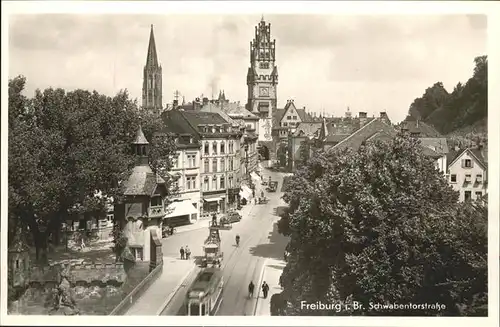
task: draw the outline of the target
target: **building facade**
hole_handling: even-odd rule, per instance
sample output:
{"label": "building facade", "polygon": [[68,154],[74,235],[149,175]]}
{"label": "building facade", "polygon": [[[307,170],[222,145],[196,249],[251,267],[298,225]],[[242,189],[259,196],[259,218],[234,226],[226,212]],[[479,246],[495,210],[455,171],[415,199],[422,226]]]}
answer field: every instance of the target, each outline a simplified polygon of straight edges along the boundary
{"label": "building facade", "polygon": [[134,153],[137,159],[137,163],[128,178],[123,184],[123,199],[119,202],[115,200],[114,207],[114,213],[115,219],[128,239],[128,246],[137,261],[149,261],[153,259],[151,257],[152,247],[151,237],[156,237],[161,238],[161,234],[162,220],[165,215],[165,211],[166,197],[168,193],[167,187],[164,179],[158,175],[154,173],[149,165],[149,144],[144,135],[141,128],[139,127],[135,141],[132,145]]}
{"label": "building facade", "polygon": [[151,25],[150,37],[147,55],[146,63],[144,67],[143,74],[142,101],[142,108],[148,110],[158,113],[162,112],[162,68],[158,60],[153,29],[153,25]]}
{"label": "building facade", "polygon": [[177,150],[176,156],[172,158],[172,167],[169,173],[173,177],[175,193],[173,197],[173,201],[165,218],[169,225],[182,225],[188,223],[193,223],[197,221],[200,215],[201,198],[200,195],[200,144],[195,135],[184,133],[179,133],[175,135],[175,142]]}
{"label": "building facade", "polygon": [[[189,136],[193,145],[191,150],[184,150],[188,166],[199,165],[193,169],[185,167],[177,169],[177,173],[185,178],[185,191],[188,185],[193,194],[198,191],[200,195],[199,214],[200,218],[207,218],[216,212],[224,212],[230,207],[236,206],[241,180],[240,164],[241,152],[241,141],[243,133],[239,126],[226,120],[219,112],[187,111],[180,109],[174,109],[163,113],[162,118],[167,131],[185,135],[186,141]],[[186,169],[193,172],[190,180]],[[190,154],[191,164],[186,155]],[[195,157],[195,146],[198,150]],[[200,175],[194,175],[197,170]]]}
{"label": "building facade", "polygon": [[276,63],[276,41],[271,39],[271,24],[268,24],[262,19],[259,24],[255,27],[255,35],[253,41],[250,42],[250,64],[247,75],[248,99],[246,108],[259,117],[259,141],[263,141],[272,142],[272,122],[273,112],[277,106],[277,96],[278,74]]}
{"label": "building facade", "polygon": [[449,182],[455,191],[459,192],[459,202],[479,200],[487,194],[487,163],[481,147],[478,148],[467,148],[463,150],[450,153],[448,168],[448,174]]}

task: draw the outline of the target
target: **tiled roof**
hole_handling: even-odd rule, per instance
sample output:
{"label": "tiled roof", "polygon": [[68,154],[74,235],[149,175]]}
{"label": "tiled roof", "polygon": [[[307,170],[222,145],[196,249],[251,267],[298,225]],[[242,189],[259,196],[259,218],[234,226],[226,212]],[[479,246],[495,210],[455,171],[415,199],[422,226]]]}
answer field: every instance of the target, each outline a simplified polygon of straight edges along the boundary
{"label": "tiled roof", "polygon": [[192,128],[190,124],[185,120],[183,114],[186,111],[174,110],[170,110],[165,112],[161,115],[164,125],[163,132],[167,132],[178,134],[191,134],[195,137],[196,130]]}
{"label": "tiled roof", "polygon": [[272,121],[272,125],[275,129],[276,128],[280,127],[280,123],[284,115],[285,115],[286,109],[275,109],[273,113]]}
{"label": "tiled roof", "polygon": [[[216,113],[220,115],[226,122],[234,126],[238,125],[240,125],[236,122],[223,110],[221,106],[213,103],[210,103],[203,105],[199,112],[212,113]],[[224,104],[227,105],[229,104]]]}
{"label": "tiled roof", "polygon": [[228,123],[219,113],[215,112],[205,112],[201,111],[195,112],[184,111],[182,113],[184,117],[188,120],[191,125],[195,128],[199,125],[208,124],[223,125]]}
{"label": "tiled roof", "polygon": [[134,167],[134,168],[128,179],[123,186],[123,195],[151,195],[154,191],[156,187],[157,183],[157,178],[148,165],[142,165]]}
{"label": "tiled roof", "polygon": [[443,155],[444,154],[448,154],[449,150],[446,138],[420,138],[421,144],[426,147],[431,149],[436,152]]}
{"label": "tiled roof", "polygon": [[311,116],[307,113],[305,109],[296,109],[297,112],[299,116],[301,121],[304,122],[312,122],[313,120]]}
{"label": "tiled roof", "polygon": [[423,151],[424,155],[435,158],[438,158],[442,156],[443,154],[437,152],[430,148],[426,146],[423,146]]}
{"label": "tiled roof", "polygon": [[347,148],[358,149],[362,143],[371,137],[378,133],[383,133],[391,137],[396,135],[396,132],[394,128],[384,122],[379,118],[375,118],[366,124],[361,128],[341,141],[332,148],[341,150]]}
{"label": "tiled roof", "polygon": [[484,156],[487,155],[487,148],[485,151],[485,148],[480,149],[476,148],[468,148],[457,151],[450,151],[448,155],[447,156],[447,160],[448,168],[452,164],[460,157],[466,152],[468,152],[473,155],[472,156],[476,158],[483,167],[487,169],[488,165],[487,164],[487,157]]}
{"label": "tiled roof", "polygon": [[302,134],[306,136],[310,136],[314,135],[321,126],[321,122],[301,122],[296,128],[296,130],[294,134],[295,136],[299,136],[301,132]]}
{"label": "tiled roof", "polygon": [[416,120],[417,121],[410,120],[406,120],[401,123],[400,128],[404,128],[408,130],[409,133],[414,134],[419,133],[421,137],[426,138],[439,138],[443,136],[432,126],[424,122]]}

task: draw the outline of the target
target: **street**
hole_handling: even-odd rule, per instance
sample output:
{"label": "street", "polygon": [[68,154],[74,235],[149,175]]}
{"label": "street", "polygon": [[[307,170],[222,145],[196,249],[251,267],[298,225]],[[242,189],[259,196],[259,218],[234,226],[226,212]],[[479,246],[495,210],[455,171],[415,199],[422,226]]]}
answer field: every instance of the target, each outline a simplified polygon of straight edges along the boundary
{"label": "street", "polygon": [[[248,215],[239,222],[234,224],[231,230],[221,230],[221,247],[224,255],[223,266],[222,265],[225,286],[223,296],[223,300],[218,315],[254,315],[257,297],[259,294],[263,264],[266,258],[275,258],[282,259],[287,239],[278,233],[276,222],[280,219],[275,209],[284,205],[280,192],[283,179],[282,174],[265,170],[263,174],[266,179],[270,176],[279,182],[278,190],[274,193],[265,192],[270,201],[266,204],[258,205],[253,205]],[[202,255],[202,246],[205,239],[208,235],[208,230],[204,228],[174,235],[162,241],[164,256],[180,257],[179,250],[181,246],[187,246],[191,249],[193,258]],[[198,270],[195,270],[190,276],[172,299],[169,305],[161,315],[185,315],[184,301],[187,291]],[[247,287],[251,280],[257,286],[253,299],[247,299]],[[239,247],[236,247],[235,240],[236,235],[240,235],[241,240]],[[260,194],[260,184],[256,190],[256,195]]]}

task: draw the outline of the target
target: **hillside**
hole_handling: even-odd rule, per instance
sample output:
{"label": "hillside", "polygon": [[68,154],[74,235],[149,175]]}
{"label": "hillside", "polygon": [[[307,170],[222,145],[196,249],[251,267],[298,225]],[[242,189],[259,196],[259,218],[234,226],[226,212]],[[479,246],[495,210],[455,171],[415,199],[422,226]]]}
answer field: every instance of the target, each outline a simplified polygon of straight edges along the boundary
{"label": "hillside", "polygon": [[414,100],[409,109],[409,115],[415,119],[422,120],[434,126],[440,133],[454,137],[487,137],[487,56],[482,56],[474,58],[475,66],[473,75],[464,85],[459,82],[451,93],[446,90],[441,82],[437,82],[431,87],[427,88],[422,96]]}

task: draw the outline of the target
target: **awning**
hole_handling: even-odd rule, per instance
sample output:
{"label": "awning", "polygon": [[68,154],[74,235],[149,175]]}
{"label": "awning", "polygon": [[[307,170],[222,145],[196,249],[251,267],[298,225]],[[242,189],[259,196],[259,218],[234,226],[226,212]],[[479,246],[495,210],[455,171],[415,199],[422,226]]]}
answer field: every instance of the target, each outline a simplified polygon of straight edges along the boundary
{"label": "awning", "polygon": [[252,193],[251,189],[246,186],[247,185],[242,185],[239,194],[241,198],[245,198],[248,202],[250,200]]}
{"label": "awning", "polygon": [[204,198],[203,200],[207,202],[213,202],[217,201],[222,200],[222,197],[217,197],[213,198]]}
{"label": "awning", "polygon": [[168,209],[169,213],[164,216],[163,218],[167,218],[176,217],[194,214],[197,214],[198,212],[197,210],[190,201],[178,201],[180,202],[175,202],[171,203]]}

